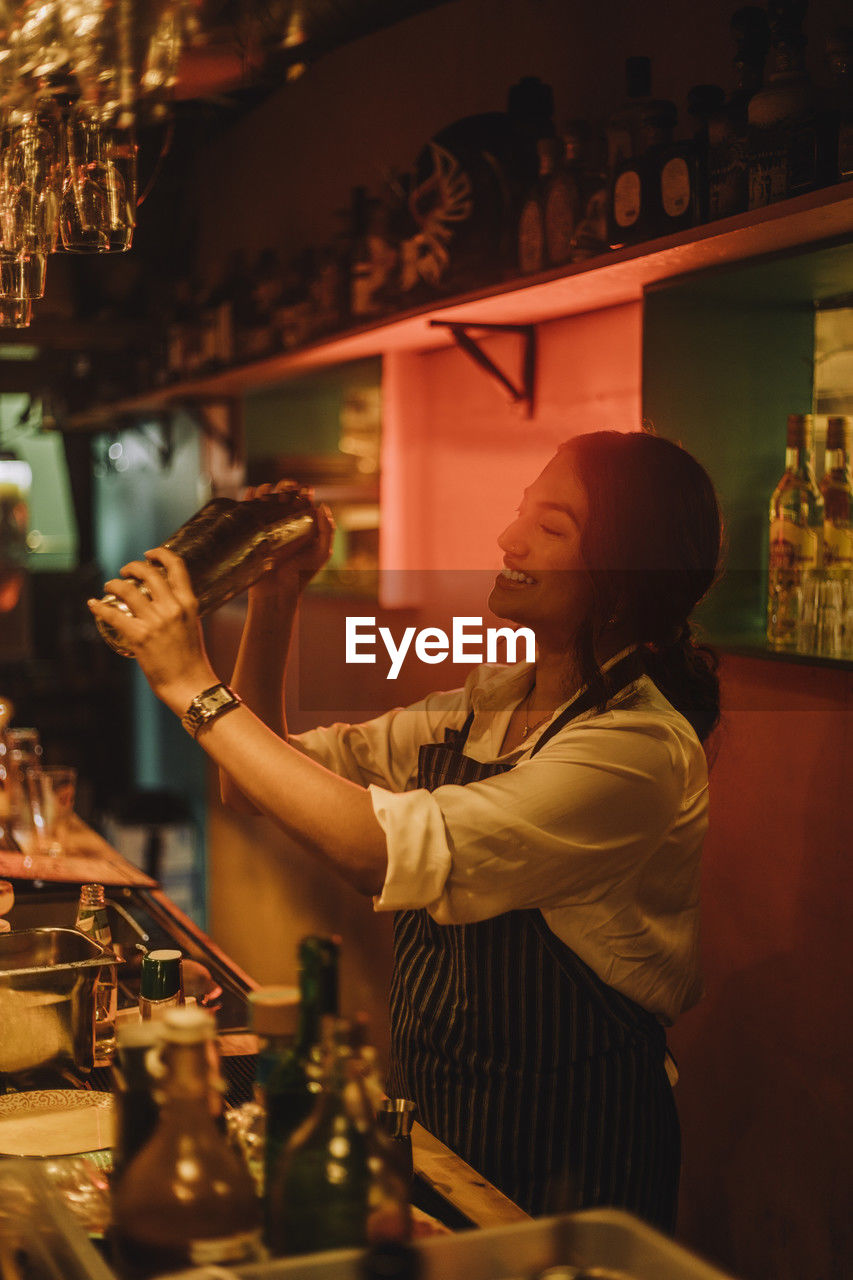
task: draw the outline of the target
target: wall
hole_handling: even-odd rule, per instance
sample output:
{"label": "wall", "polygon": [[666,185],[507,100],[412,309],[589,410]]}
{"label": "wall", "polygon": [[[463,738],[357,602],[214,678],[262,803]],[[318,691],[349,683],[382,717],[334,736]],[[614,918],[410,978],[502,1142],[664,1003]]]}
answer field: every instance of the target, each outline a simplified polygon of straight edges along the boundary
{"label": "wall", "polygon": [[676,1093],[685,1138],[679,1237],[748,1280],[794,1280],[848,1276],[853,1247],[849,1206],[849,1136],[853,1128],[849,1075],[853,1044],[849,1005],[853,966],[850,942],[850,834],[853,824],[850,765],[853,736],[853,672],[734,657],[723,662],[724,716],[711,777],[711,826],[704,852],[702,893],[706,995],[676,1026],[670,1036],[681,1074]]}

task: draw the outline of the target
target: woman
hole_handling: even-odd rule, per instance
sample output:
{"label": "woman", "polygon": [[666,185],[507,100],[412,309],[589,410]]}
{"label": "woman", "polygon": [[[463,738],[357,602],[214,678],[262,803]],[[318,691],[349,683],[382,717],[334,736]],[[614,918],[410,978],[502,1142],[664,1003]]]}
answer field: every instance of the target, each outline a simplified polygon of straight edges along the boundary
{"label": "woman", "polygon": [[[318,542],[301,560],[284,562],[253,588],[232,684],[244,701],[220,690],[197,738],[223,772],[225,798],[264,811],[384,910],[395,911],[395,963],[391,995],[393,1092],[416,1100],[423,1123],[530,1213],[601,1204],[624,1206],[667,1230],[674,1226],[680,1156],[679,1128],[667,1071],[664,1027],[700,995],[698,940],[699,853],[707,824],[707,772],[702,744],[719,717],[714,658],[693,643],[688,616],[716,577],[722,535],[717,501],[705,470],[680,447],[647,433],[600,432],[564,444],[526,492],[516,517],[498,540],[505,558],[488,603],[495,614],[537,634],[536,663],[475,669],[462,690],[440,694],[362,725],[325,727],[288,740],[280,689],[300,585],[327,558],[332,524],[323,512]],[[125,580],[106,584],[131,607],[130,619],[110,614],[159,697],[179,715],[217,680],[203,647],[193,594],[181,561],[161,547],[121,571],[146,583],[150,600]]]}

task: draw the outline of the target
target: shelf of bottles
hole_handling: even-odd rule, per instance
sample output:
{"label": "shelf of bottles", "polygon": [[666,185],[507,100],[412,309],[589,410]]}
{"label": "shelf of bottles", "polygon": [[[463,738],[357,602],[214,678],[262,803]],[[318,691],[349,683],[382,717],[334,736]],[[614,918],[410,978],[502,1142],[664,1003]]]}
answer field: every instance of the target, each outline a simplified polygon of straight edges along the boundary
{"label": "shelf of bottles", "polygon": [[241,252],[233,253],[220,280],[204,290],[188,278],[179,282],[160,328],[159,350],[144,355],[128,399],[77,415],[67,425],[92,430],[118,411],[161,407],[180,396],[233,397],[308,369],[403,349],[422,350],[449,341],[448,334],[429,325],[437,317],[463,322],[531,324],[639,299],[650,283],[849,236],[853,227],[853,123],[850,33],[844,29],[830,38],[817,77],[806,68],[802,0],[771,0],[766,9],[746,5],[733,14],[734,65],[731,90],[700,84],[688,93],[689,129],[678,131],[675,103],[653,95],[649,58],[628,58],[625,99],[602,125],[575,119],[555,127],[553,90],[533,75],[510,87],[505,111],[476,114],[449,125],[424,145],[407,172],[392,175],[377,195],[356,186],[335,241],[308,248],[286,264],[269,248],[251,264]]}

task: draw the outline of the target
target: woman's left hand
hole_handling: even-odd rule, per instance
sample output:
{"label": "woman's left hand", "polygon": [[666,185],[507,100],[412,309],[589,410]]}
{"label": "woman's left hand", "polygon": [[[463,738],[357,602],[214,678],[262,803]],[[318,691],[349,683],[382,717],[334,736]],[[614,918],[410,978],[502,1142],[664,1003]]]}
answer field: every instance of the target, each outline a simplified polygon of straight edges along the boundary
{"label": "woman's left hand", "polygon": [[130,616],[112,606],[88,600],[90,611],[114,627],[139,664],[154,693],[177,712],[182,712],[196,694],[217,681],[204,647],[197,602],[183,560],[163,546],[146,553],[146,560],[136,560],[122,567],[121,577],[107,582],[105,590],[120,599],[130,611]]}

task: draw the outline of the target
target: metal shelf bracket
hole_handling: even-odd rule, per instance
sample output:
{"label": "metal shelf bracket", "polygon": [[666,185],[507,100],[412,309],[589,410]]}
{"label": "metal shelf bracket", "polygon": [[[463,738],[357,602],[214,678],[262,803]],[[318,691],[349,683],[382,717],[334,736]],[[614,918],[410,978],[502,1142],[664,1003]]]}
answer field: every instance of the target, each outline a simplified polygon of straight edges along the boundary
{"label": "metal shelf bracket", "polygon": [[[536,329],[534,325],[514,325],[510,324],[462,322],[433,319],[429,321],[430,327],[443,327],[448,329],[458,347],[493,378],[509,395],[513,403],[522,405],[526,418],[533,415],[534,405],[536,366]],[[513,381],[490,357],[471,334],[472,329],[476,331],[510,333],[518,334],[523,340],[521,376],[520,382]]]}

